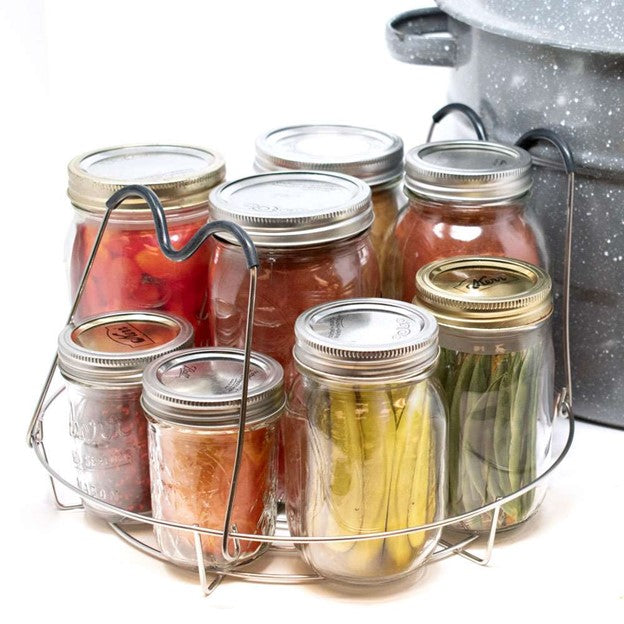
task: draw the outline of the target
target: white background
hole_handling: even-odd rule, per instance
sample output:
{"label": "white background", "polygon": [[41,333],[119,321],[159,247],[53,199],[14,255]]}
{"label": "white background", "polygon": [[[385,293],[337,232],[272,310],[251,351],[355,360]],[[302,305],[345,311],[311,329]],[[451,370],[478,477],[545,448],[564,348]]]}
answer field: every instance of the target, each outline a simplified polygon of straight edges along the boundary
{"label": "white background", "polygon": [[2,358],[4,415],[0,452],[4,501],[2,510],[4,590],[0,613],[16,607],[18,617],[126,622],[132,617],[159,622],[211,617],[255,620],[319,618],[327,609],[340,616],[378,620],[386,615],[415,621],[447,616],[465,621],[543,622],[548,618],[590,614],[595,622],[621,621],[624,614],[624,552],[621,528],[624,511],[622,432],[582,425],[570,458],[554,479],[550,495],[534,523],[512,538],[503,539],[490,568],[481,568],[457,558],[429,567],[421,580],[397,588],[348,594],[323,586],[279,587],[226,582],[210,599],[203,599],[191,576],[146,558],[77,514],[63,514],[53,511],[46,478],[23,441],[27,424],[68,307],[63,259],[65,234],[72,214],[66,195],[66,164],[75,154],[102,146],[143,142],[179,142],[213,147],[225,154],[230,178],[250,171],[255,136],[269,128],[295,123],[332,122],[378,127],[400,134],[408,147],[423,141],[431,113],[445,103],[445,86],[451,70],[404,65],[392,60],[384,44],[384,25],[394,14],[433,2],[388,0],[244,1],[201,2],[171,1],[1,0],[0,51],[3,66],[2,125],[2,255],[4,348]]}

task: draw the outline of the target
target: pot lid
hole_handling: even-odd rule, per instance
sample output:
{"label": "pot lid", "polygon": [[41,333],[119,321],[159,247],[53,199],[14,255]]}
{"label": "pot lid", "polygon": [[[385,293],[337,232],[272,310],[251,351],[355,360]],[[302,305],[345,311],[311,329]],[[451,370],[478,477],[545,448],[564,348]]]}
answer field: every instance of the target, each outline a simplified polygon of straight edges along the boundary
{"label": "pot lid", "polygon": [[599,0],[524,0],[520,2],[505,2],[498,0],[436,0],[439,7],[453,18],[494,34],[539,44],[548,45],[588,52],[596,52],[606,54],[624,54],[624,3]]}

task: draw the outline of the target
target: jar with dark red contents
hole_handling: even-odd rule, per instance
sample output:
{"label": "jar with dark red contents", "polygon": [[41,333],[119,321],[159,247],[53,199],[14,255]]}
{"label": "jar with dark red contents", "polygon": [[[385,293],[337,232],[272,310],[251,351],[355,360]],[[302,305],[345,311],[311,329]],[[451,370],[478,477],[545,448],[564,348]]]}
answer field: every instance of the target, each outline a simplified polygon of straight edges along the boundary
{"label": "jar with dark red contents", "polygon": [[[151,509],[148,453],[147,448],[147,423],[140,402],[143,370],[149,362],[163,355],[193,345],[193,328],[187,320],[168,315],[138,311],[116,313],[89,318],[74,326],[67,326],[59,337],[58,350],[60,372],[65,380],[70,402],[69,434],[72,442],[72,453],[78,486],[86,493],[105,502],[135,513],[147,513]],[[123,518],[85,500],[86,510],[109,521],[117,521]]]}
{"label": "jar with dark red contents", "polygon": [[275,129],[259,137],[256,142],[255,168],[261,172],[288,170],[308,170],[331,171],[353,176],[367,183],[371,188],[375,220],[371,229],[371,239],[381,267],[383,263],[386,235],[400,211],[408,203],[401,187],[403,175],[403,142],[397,135],[375,129],[345,125],[323,124],[306,124]]}
{"label": "jar with dark red contents", "polygon": [[[246,230],[256,246],[260,261],[253,332],[253,349],[276,359],[285,369],[285,385],[287,390],[295,373],[292,352],[295,340],[294,325],[299,314],[317,304],[346,298],[379,296],[380,287],[378,264],[370,237],[370,229],[374,217],[371,205],[371,191],[367,184],[355,178],[335,173],[310,171],[265,173],[223,184],[212,192],[210,198],[211,217],[235,222]],[[210,272],[211,296],[210,312],[214,343],[219,346],[243,347],[248,293],[248,270],[242,249],[226,233],[216,238]],[[280,456],[280,485],[284,462]]]}
{"label": "jar with dark red contents", "polygon": [[[253,349],[274,358],[284,367],[287,380],[293,375],[292,350],[294,344],[294,324],[300,313],[317,304],[352,297],[375,296],[379,294],[379,270],[369,235],[373,219],[370,188],[362,181],[341,174],[309,171],[260,174],[224,184],[215,189],[210,196],[211,217],[235,222],[246,230],[256,246],[260,260],[253,334]],[[216,346],[243,347],[248,291],[248,272],[243,251],[227,234],[218,234],[210,271],[211,295],[210,318]]]}
{"label": "jar with dark red contents", "polygon": [[384,295],[411,302],[416,293],[416,273],[424,265],[435,260],[462,255],[498,256],[514,258],[545,267],[547,262],[543,231],[527,202],[532,183],[530,154],[515,146],[479,141],[462,140],[431,143],[410,150],[406,157],[405,189],[410,203],[400,215],[388,242]]}
{"label": "jar with dark red contents", "polygon": [[[238,441],[244,354],[242,350],[210,348],[187,350],[164,357],[150,364],[144,374],[142,402],[149,421],[148,431],[152,493],[152,511],[155,518],[222,531],[225,521]],[[277,508],[275,494],[277,426],[284,407],[283,370],[274,359],[252,352],[250,360],[248,395],[244,441],[230,523],[239,533],[269,535],[274,534]],[[171,561],[184,567],[198,566],[193,532],[155,525],[155,534],[162,554]],[[204,534],[201,538],[204,561],[207,567],[220,567],[231,565],[222,555],[220,538]],[[247,562],[265,552],[270,543],[241,540],[238,564]]]}
{"label": "jar with dark red contents", "polygon": [[[144,145],[140,146],[110,148],[87,153],[72,160],[69,165],[69,196],[74,207],[74,225],[71,243],[70,274],[71,290],[75,294],[106,208],[105,202],[115,191],[129,184],[148,185],[158,196],[164,208],[173,246],[182,247],[208,219],[207,201],[210,190],[224,179],[225,169],[223,158],[215,152],[193,147],[169,145]],[[127,200],[113,212],[102,241],[78,310],[78,318],[118,310],[139,309],[158,310],[184,317],[194,326],[196,345],[207,344],[208,265],[210,254],[210,244],[203,245],[192,257],[182,262],[175,262],[165,257],[158,245],[150,210],[142,199],[134,198]]]}

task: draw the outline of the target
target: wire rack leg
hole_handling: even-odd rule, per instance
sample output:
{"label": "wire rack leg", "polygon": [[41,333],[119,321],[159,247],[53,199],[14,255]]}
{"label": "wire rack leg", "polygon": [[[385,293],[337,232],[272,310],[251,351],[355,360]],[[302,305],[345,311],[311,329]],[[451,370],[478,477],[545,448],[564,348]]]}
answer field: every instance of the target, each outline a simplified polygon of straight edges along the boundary
{"label": "wire rack leg", "polygon": [[193,532],[194,538],[200,584],[203,592],[206,597],[213,593],[216,588],[220,585],[224,578],[224,575],[216,574],[212,580],[208,582],[206,571],[201,538],[201,534],[198,532]]}
{"label": "wire rack leg", "polygon": [[[488,537],[484,553],[481,557],[469,551],[463,549],[455,551],[461,556],[473,562],[486,567],[490,562],[495,542],[498,520],[500,513],[501,505],[499,504],[494,509],[492,518],[489,530]],[[500,496],[497,500],[501,500]]]}

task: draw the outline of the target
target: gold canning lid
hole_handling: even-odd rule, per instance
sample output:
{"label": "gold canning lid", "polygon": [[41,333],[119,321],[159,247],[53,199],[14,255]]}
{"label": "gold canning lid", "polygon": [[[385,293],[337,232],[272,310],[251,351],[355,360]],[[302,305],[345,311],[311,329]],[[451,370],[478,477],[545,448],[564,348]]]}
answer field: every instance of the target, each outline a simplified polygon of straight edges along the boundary
{"label": "gold canning lid", "polygon": [[[167,213],[185,211],[207,203],[210,191],[225,178],[225,166],[223,158],[215,151],[191,146],[171,145],[136,145],[107,148],[86,153],[76,157],[68,164],[68,194],[74,206],[87,212],[102,213],[106,210],[106,202],[114,192],[127,185],[136,184],[148,186],[157,194]],[[150,212],[142,198],[129,198],[116,212]]]}
{"label": "gold canning lid", "polygon": [[543,269],[526,262],[506,258],[459,256],[433,262],[422,267],[416,275],[416,295],[413,302],[424,306],[432,312],[440,325],[478,329],[516,328],[536,324],[552,315],[551,278]]}

